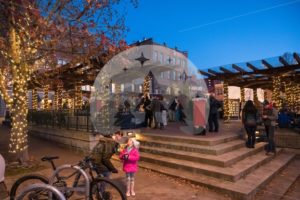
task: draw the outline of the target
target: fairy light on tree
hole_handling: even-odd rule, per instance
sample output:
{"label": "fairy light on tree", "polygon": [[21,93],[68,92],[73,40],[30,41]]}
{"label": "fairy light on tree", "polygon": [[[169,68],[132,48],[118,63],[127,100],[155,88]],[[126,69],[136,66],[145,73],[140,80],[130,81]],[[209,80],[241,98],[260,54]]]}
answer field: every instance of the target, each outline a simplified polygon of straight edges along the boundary
{"label": "fairy light on tree", "polygon": [[150,89],[151,85],[152,77],[149,73],[145,78],[144,80],[143,87],[143,91],[144,97],[145,95],[150,93]]}
{"label": "fairy light on tree", "polygon": [[[123,11],[117,11],[117,4],[121,3],[118,1],[105,1],[93,0],[81,1],[71,0],[67,1],[55,0],[37,0],[33,1],[29,0],[16,1],[12,0],[1,0],[0,9],[0,60],[2,65],[0,71],[0,92],[12,114],[12,127],[10,135],[10,152],[16,153],[17,157],[24,160],[28,159],[27,144],[27,117],[26,96],[28,93],[28,83],[32,76],[34,71],[43,66],[46,68],[53,66],[57,66],[57,58],[67,60],[71,63],[77,63],[89,58],[102,52],[106,52],[110,48],[109,44],[118,44],[122,36],[125,29]],[[7,82],[11,82],[13,96],[8,95]],[[104,42],[99,33],[102,33],[112,36]]]}

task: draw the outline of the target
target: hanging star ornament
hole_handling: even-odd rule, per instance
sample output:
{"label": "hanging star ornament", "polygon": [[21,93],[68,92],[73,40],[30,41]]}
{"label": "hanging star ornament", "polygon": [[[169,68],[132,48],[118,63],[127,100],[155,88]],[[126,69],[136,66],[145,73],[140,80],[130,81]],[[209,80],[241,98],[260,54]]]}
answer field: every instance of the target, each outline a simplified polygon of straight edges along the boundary
{"label": "hanging star ornament", "polygon": [[144,57],[144,56],[143,52],[142,52],[140,57],[135,59],[136,60],[140,62],[141,64],[142,67],[144,63],[149,60],[148,58]]}

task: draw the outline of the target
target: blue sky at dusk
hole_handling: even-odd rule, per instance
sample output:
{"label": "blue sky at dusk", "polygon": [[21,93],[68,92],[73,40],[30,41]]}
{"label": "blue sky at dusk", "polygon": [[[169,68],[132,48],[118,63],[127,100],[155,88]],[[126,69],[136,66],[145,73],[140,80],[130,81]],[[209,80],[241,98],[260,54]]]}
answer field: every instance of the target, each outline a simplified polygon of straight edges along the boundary
{"label": "blue sky at dusk", "polygon": [[166,42],[169,47],[173,47],[177,46],[180,50],[187,50],[189,53],[189,59],[199,68],[217,67],[222,65],[249,61],[281,55],[286,52],[300,52],[300,0],[192,0],[139,0],[139,8],[130,8],[127,15],[127,24],[130,30],[127,35],[126,40],[131,43],[146,37],[151,37],[156,41],[160,43]]}

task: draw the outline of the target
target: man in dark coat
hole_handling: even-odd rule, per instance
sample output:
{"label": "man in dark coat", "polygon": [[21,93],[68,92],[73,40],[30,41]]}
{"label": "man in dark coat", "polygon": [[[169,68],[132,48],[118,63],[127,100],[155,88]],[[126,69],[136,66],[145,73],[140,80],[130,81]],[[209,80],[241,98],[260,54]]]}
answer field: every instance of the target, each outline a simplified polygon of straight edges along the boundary
{"label": "man in dark coat", "polygon": [[98,143],[94,148],[92,152],[92,156],[95,161],[97,174],[101,174],[105,177],[109,177],[110,173],[118,173],[118,171],[111,162],[110,160],[113,155],[113,154],[117,153],[119,145],[118,142],[121,138],[121,134],[118,132],[111,136],[105,137],[100,139]]}
{"label": "man in dark coat", "polygon": [[210,104],[209,116],[208,120],[209,126],[209,132],[218,132],[219,127],[218,120],[218,108],[220,107],[220,103],[218,101],[214,96],[214,94],[211,94],[209,98],[209,106]]}

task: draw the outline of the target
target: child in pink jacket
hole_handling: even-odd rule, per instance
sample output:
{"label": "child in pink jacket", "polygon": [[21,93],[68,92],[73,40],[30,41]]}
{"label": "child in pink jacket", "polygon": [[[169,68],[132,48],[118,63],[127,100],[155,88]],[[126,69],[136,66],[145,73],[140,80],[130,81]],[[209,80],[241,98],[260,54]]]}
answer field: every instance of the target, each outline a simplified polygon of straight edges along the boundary
{"label": "child in pink jacket", "polygon": [[127,189],[126,196],[131,196],[129,195],[135,196],[134,187],[134,175],[138,168],[139,153],[138,149],[139,145],[139,142],[136,140],[132,138],[129,138],[127,144],[127,145],[120,155],[120,159],[123,161],[123,170],[126,174],[127,182]]}

